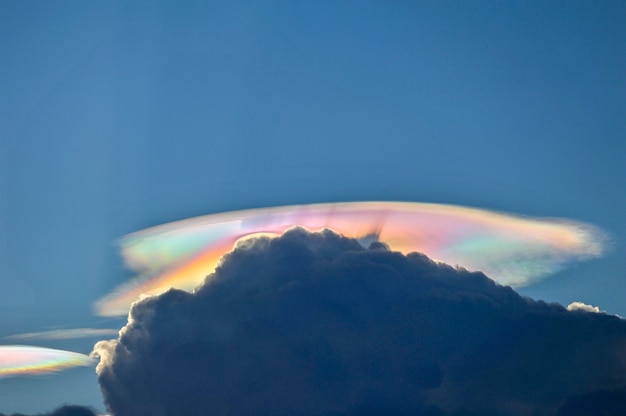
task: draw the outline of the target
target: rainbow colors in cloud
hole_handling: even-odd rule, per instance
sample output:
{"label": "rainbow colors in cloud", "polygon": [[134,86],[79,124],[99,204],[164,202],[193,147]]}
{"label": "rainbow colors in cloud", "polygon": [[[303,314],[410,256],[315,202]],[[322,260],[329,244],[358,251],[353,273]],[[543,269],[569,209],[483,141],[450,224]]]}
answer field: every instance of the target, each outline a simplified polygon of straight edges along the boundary
{"label": "rainbow colors in cloud", "polygon": [[104,316],[119,316],[127,313],[131,304],[142,296],[159,294],[173,287],[191,291],[214,271],[222,255],[231,250],[239,239],[262,234],[279,235],[294,226],[301,226],[312,232],[327,228],[345,236],[360,239],[375,239],[387,243],[391,249],[402,253],[421,252],[434,259],[450,264],[481,271],[501,284],[520,286],[555,272],[570,262],[598,257],[604,250],[604,234],[592,226],[572,221],[552,219],[534,219],[472,208],[438,204],[391,202],[357,202],[292,206],[237,211],[198,217],[154,227],[128,235],[121,240],[122,254],[128,266],[139,274],[138,278],[120,287],[96,304],[97,313]]}
{"label": "rainbow colors in cloud", "polygon": [[95,361],[87,355],[68,351],[33,346],[15,345],[4,345],[0,347],[0,378],[5,377],[23,375],[38,375],[57,372],[72,367],[94,365]]}
{"label": "rainbow colors in cloud", "polygon": [[21,342],[21,341],[44,340],[61,340],[82,338],[99,337],[107,336],[108,337],[118,334],[119,330],[109,329],[81,328],[77,328],[73,329],[61,329],[38,332],[25,333],[6,336],[2,339],[9,341],[16,341]]}

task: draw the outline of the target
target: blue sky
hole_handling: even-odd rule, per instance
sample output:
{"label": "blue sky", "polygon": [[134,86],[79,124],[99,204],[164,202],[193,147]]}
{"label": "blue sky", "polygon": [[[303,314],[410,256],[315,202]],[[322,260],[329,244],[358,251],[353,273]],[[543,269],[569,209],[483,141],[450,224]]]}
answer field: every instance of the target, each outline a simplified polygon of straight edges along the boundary
{"label": "blue sky", "polygon": [[[577,265],[520,292],[525,295],[566,304],[575,300],[593,304],[610,313],[624,316],[626,213],[626,6],[620,2],[257,2],[51,2],[7,1],[0,3],[0,259],[0,336],[64,327],[120,327],[125,321],[94,318],[92,303],[129,277],[116,251],[115,240],[124,234],[157,224],[208,213],[287,204],[368,200],[399,200],[458,204],[542,217],[564,217],[595,224],[612,235],[612,250],[605,258]],[[103,408],[93,369],[78,369],[47,377],[0,380],[0,412],[42,412],[68,401]],[[47,345],[88,352],[95,339]]]}

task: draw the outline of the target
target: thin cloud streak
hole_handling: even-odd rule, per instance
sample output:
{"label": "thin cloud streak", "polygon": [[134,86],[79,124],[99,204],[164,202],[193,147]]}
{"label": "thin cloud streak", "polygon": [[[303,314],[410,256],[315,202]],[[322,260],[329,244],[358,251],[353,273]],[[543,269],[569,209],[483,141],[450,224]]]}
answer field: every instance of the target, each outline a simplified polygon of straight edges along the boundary
{"label": "thin cloud streak", "polygon": [[47,340],[61,340],[87,338],[104,337],[114,336],[117,335],[119,330],[113,329],[78,328],[73,329],[63,329],[17,334],[7,336],[1,339],[8,341],[24,341]]}

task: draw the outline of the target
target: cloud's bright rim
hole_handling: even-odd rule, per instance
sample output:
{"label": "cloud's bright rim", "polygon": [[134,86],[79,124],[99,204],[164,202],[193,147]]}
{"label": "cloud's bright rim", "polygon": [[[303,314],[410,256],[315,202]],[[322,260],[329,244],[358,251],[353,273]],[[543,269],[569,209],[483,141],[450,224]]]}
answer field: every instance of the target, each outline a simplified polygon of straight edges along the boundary
{"label": "cloud's bright rim", "polygon": [[118,288],[96,304],[96,313],[106,316],[126,315],[130,305],[142,295],[159,294],[171,287],[191,290],[215,269],[221,256],[232,249],[237,240],[252,234],[260,233],[281,234],[292,226],[302,226],[311,231],[329,228],[348,237],[359,238],[374,234],[394,250],[406,253],[414,251],[422,252],[430,257],[447,263],[485,272],[490,277],[502,284],[521,286],[561,269],[569,262],[597,257],[604,251],[605,234],[593,226],[577,222],[557,219],[536,219],[466,207],[438,204],[395,202],[355,202],[347,203],[304,205],[246,210],[197,217],[158,226],[127,235],[120,242],[122,254],[128,266],[139,273],[138,278]]}
{"label": "cloud's bright rim", "polygon": [[0,378],[5,377],[23,375],[38,375],[52,373],[73,367],[94,365],[95,361],[87,355],[69,351],[41,347],[21,345],[4,345],[0,347]]}
{"label": "cloud's bright rim", "polygon": [[567,306],[567,310],[570,311],[582,311],[594,313],[600,313],[605,311],[601,311],[599,307],[587,304],[583,302],[576,301],[571,303]]}

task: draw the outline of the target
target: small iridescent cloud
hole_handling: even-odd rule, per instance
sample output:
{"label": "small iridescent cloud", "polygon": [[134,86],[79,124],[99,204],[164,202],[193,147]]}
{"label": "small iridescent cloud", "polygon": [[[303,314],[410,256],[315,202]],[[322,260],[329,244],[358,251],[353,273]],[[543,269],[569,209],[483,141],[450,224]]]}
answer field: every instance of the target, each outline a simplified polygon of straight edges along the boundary
{"label": "small iridescent cloud", "polygon": [[61,340],[85,338],[92,338],[117,336],[119,330],[111,329],[79,328],[73,329],[63,329],[17,334],[4,337],[3,339],[9,341],[24,341],[47,340]]}
{"label": "small iridescent cloud", "polygon": [[95,365],[95,360],[87,355],[69,351],[25,345],[2,345],[0,348],[0,377],[49,374],[73,367]]}

